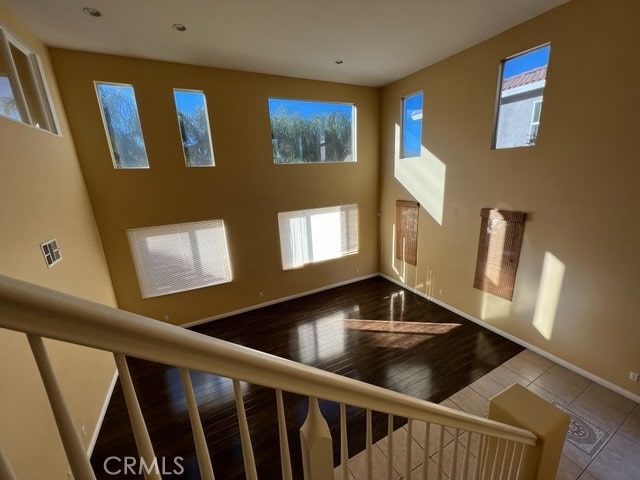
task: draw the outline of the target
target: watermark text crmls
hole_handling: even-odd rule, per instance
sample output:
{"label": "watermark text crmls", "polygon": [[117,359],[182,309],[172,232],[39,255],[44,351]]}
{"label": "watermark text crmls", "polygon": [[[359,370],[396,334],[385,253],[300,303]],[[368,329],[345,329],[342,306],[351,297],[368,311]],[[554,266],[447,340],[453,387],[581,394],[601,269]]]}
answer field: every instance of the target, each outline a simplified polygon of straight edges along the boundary
{"label": "watermark text crmls", "polygon": [[180,475],[184,474],[184,458],[180,456],[172,457],[154,457],[150,462],[141,457],[125,456],[121,457],[117,456],[110,456],[103,461],[103,468],[106,474],[111,476],[136,475],[155,473],[163,476]]}

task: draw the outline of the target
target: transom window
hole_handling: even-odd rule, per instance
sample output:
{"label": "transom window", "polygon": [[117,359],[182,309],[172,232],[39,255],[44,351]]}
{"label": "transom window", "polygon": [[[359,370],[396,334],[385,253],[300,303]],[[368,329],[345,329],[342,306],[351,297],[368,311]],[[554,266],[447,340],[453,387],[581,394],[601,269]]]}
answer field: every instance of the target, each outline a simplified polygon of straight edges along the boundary
{"label": "transom window", "polygon": [[114,166],[119,169],[148,168],[149,166],[133,85],[101,82],[95,82],[96,90]]}
{"label": "transom window", "polygon": [[355,105],[351,104],[301,100],[269,98],[268,104],[269,108],[272,137],[272,144],[274,163],[279,164],[333,162],[356,162],[355,147]]}
{"label": "transom window", "polygon": [[415,157],[420,155],[422,144],[422,130],[423,108],[423,93],[419,92],[402,98],[402,111],[401,158]]}
{"label": "transom window", "polygon": [[0,26],[0,115],[17,121],[43,129],[55,134],[58,132],[51,103],[49,97],[38,57],[22,42]]}
{"label": "transom window", "polygon": [[143,298],[155,297],[230,282],[232,277],[224,223],[221,219],[205,221],[131,229],[127,233],[141,292]]}
{"label": "transom window", "polygon": [[308,264],[337,258],[358,252],[358,208],[356,204],[278,213],[283,270],[287,270],[301,268]]}
{"label": "transom window", "polygon": [[209,120],[205,94],[200,91],[174,89],[174,98],[182,144],[186,165],[191,167],[214,166],[214,159]]}
{"label": "transom window", "polygon": [[493,146],[496,149],[530,146],[535,145],[538,135],[547,70],[550,52],[550,45],[548,44],[504,60],[501,65],[500,83]]}

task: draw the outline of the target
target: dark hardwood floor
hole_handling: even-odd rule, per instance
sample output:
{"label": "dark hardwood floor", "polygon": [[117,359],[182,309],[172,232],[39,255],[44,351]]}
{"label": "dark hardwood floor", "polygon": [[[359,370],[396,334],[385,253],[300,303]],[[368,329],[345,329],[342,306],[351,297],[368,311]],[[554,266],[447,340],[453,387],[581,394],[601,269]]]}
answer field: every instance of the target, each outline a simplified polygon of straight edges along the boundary
{"label": "dark hardwood floor", "polygon": [[[199,332],[433,402],[440,402],[521,351],[521,347],[380,277],[362,281],[212,322],[193,328]],[[157,456],[164,457],[167,471],[173,471],[175,457],[183,457],[184,474],[163,476],[167,478],[199,479],[186,403],[178,369],[131,358],[128,362]],[[191,372],[192,378],[217,480],[233,480],[245,478],[231,380],[199,372]],[[281,479],[274,390],[243,383],[244,397],[260,479]],[[110,457],[137,456],[120,384],[115,389],[91,459],[98,479],[139,478],[131,474],[115,477],[105,472],[104,461]],[[299,429],[306,415],[307,398],[285,393],[286,416],[295,478],[301,478]],[[349,407],[348,412],[349,450],[352,455],[365,448],[364,411]],[[335,448],[334,462],[339,463],[338,405],[321,400],[321,408],[332,430]],[[374,442],[386,435],[386,415],[374,414]],[[123,465],[112,459],[110,465],[112,471]],[[396,418],[398,428],[406,419]]]}

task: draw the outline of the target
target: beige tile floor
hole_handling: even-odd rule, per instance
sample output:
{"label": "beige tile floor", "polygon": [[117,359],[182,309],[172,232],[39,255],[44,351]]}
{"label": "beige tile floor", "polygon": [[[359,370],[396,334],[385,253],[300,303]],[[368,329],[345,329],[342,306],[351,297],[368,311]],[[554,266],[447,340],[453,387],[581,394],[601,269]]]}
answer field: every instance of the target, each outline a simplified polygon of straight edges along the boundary
{"label": "beige tile floor", "polygon": [[[514,383],[519,383],[540,396],[566,410],[578,421],[595,433],[598,440],[587,446],[566,441],[563,451],[556,480],[640,480],[640,405],[530,351],[525,350],[467,387],[448,398],[441,404],[481,416],[487,416],[489,398]],[[424,451],[424,425],[414,421],[411,441],[412,447],[411,478],[422,479]],[[393,478],[397,480],[404,478],[407,431],[405,426],[394,433]],[[374,479],[387,479],[387,437],[375,443],[373,451]],[[365,474],[365,451],[349,459],[350,480],[363,480],[367,478]],[[428,458],[430,470],[435,465],[440,427],[432,427]],[[443,453],[445,465],[452,460],[453,436],[446,430]],[[342,479],[342,470],[338,466],[334,479]],[[465,440],[461,439],[460,448],[464,448]],[[472,444],[471,452],[476,451]]]}

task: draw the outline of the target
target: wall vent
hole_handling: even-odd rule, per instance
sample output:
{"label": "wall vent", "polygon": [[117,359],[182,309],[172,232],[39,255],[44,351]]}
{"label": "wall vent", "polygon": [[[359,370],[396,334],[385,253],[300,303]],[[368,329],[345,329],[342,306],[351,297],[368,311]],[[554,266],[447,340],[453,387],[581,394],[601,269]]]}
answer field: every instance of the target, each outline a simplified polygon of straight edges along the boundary
{"label": "wall vent", "polygon": [[47,267],[50,268],[57,263],[62,259],[61,252],[56,239],[52,239],[45,242],[40,245]]}

